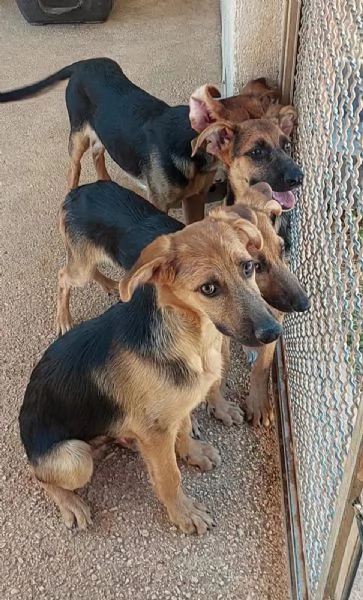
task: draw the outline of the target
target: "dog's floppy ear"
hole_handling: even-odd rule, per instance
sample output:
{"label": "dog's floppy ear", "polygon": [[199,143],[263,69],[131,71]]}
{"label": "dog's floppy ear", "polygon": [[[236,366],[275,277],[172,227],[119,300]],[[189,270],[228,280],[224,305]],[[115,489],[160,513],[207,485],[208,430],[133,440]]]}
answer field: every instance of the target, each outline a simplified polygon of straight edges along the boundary
{"label": "dog's floppy ear", "polygon": [[269,200],[265,205],[263,210],[267,213],[270,218],[280,216],[282,212],[282,206],[275,200]]}
{"label": "dog's floppy ear", "polygon": [[132,297],[137,287],[156,280],[160,277],[162,270],[166,270],[167,265],[171,262],[172,257],[171,248],[171,241],[170,236],[160,236],[146,247],[141,253],[141,255],[132,268],[121,280],[119,284],[119,291],[120,299],[124,302],[128,302]]}
{"label": "dog's floppy ear", "polygon": [[223,206],[223,213],[233,213],[233,218],[240,217],[249,221],[255,225],[257,225],[257,218],[253,210],[248,206],[243,204],[243,199],[242,202],[238,202],[238,201],[234,204],[230,206]]}
{"label": "dog's floppy ear", "polygon": [[246,246],[252,245],[258,250],[262,249],[263,245],[263,239],[261,234],[257,227],[250,221],[240,217],[236,212],[228,211],[223,208],[215,208],[208,214],[212,219],[226,222],[237,231],[239,237]]}
{"label": "dog's floppy ear", "polygon": [[206,152],[219,158],[222,158],[222,154],[229,148],[232,140],[236,132],[236,126],[228,121],[219,121],[207,127],[197,138],[192,141],[192,156],[194,156],[199,148],[203,148]]}
{"label": "dog's floppy ear", "polygon": [[220,98],[220,93],[217,88],[209,84],[205,84],[197,89],[191,96],[189,102],[189,116],[191,127],[199,133],[201,132],[212,123],[223,117],[223,106],[214,98]]}
{"label": "dog's floppy ear", "polygon": [[255,190],[262,194],[269,200],[271,200],[273,196],[273,191],[270,185],[266,182],[259,182],[253,185],[252,184],[251,189]]}

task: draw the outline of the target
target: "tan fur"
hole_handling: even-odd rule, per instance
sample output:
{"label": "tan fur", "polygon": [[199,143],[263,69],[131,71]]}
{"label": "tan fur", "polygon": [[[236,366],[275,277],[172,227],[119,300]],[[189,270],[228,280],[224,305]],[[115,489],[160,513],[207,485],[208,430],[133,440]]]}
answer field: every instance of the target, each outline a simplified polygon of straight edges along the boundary
{"label": "tan fur", "polygon": [[216,157],[224,166],[228,174],[229,182],[236,198],[241,199],[251,179],[263,180],[262,173],[251,157],[247,155],[261,137],[274,147],[279,147],[279,139],[288,125],[291,121],[291,113],[284,113],[277,119],[266,119],[250,120],[239,124],[224,120],[213,123],[204,130],[192,143],[192,155],[193,157],[199,148],[203,148],[206,152]]}
{"label": "tan fur", "polygon": [[[263,297],[273,294],[276,287],[276,295],[284,293],[283,289],[277,289],[277,282],[282,271],[289,280],[290,285],[294,285],[295,276],[287,268],[282,254],[283,241],[278,235],[271,221],[271,215],[277,216],[281,214],[281,206],[269,197],[260,192],[265,184],[258,184],[252,188],[245,185],[242,191],[239,202],[233,206],[226,208],[225,212],[237,214],[245,218],[249,218],[246,213],[246,209],[250,209],[253,214],[253,221],[262,235],[263,241],[263,248],[261,252],[251,247],[251,255],[255,258],[261,258],[269,264],[271,269],[266,273],[260,273],[256,270],[256,281]],[[251,372],[250,389],[246,403],[247,417],[255,427],[261,425],[268,427],[273,421],[273,411],[269,398],[269,378],[275,350],[276,341],[257,349],[258,355]],[[283,313],[271,307],[271,311],[279,322],[283,322]],[[215,405],[214,411],[220,410]],[[221,401],[220,406],[224,406]]]}
{"label": "tan fur", "polygon": [[191,96],[190,103],[190,121],[193,128],[200,134],[204,129],[205,125],[202,127],[195,115],[194,107],[200,104],[204,105],[209,115],[210,122],[223,121],[227,121],[235,123],[240,123],[246,120],[264,118],[272,119],[277,122],[282,119],[284,115],[289,115],[290,123],[290,128],[287,135],[291,135],[292,129],[297,120],[297,113],[295,108],[290,105],[285,106],[279,103],[280,99],[280,91],[276,88],[268,86],[264,79],[250,81],[243,87],[238,95],[221,99],[219,91],[212,84],[206,84],[195,90]]}
{"label": "tan fur", "polygon": [[92,156],[98,180],[109,180],[111,179],[106,167],[104,154],[105,152],[105,148],[95,132],[88,123],[81,130],[71,133],[69,144],[70,166],[68,178],[68,189],[70,190],[76,188],[79,184],[81,172],[81,161],[83,156],[90,146],[91,148]]}
{"label": "tan fur", "polygon": [[[257,226],[263,240],[263,248],[258,251],[261,239],[255,237],[254,244],[248,249],[252,257],[256,257],[262,252],[262,257],[273,265],[268,274],[262,274],[256,273],[256,281],[263,295],[274,287],[279,268],[287,270],[281,255],[282,240],[277,234],[270,220],[271,214],[280,214],[281,208],[279,204],[259,191],[265,185],[261,183],[254,189],[245,184],[239,201],[236,205],[222,209],[214,209],[210,214],[211,219],[217,218],[226,221],[230,219],[234,222],[236,214]],[[99,263],[109,261],[108,257],[101,254],[89,245],[77,248],[71,241],[66,239],[61,217],[60,229],[67,249],[68,259],[68,265],[60,271],[58,291],[57,331],[63,333],[71,327],[72,320],[69,311],[69,298],[71,287],[85,285],[88,281],[97,280],[97,274],[101,275],[96,267]],[[265,376],[266,370],[264,365],[270,355],[268,372],[272,361],[273,351],[271,357],[269,347],[275,348],[275,343],[261,348],[258,358],[252,369],[252,381],[249,396],[247,400],[247,412],[254,424],[262,423],[267,426],[271,420],[271,410],[268,397],[268,376]],[[207,400],[208,410],[218,419],[228,426],[242,423],[242,414],[239,408],[224,399],[221,385],[223,377],[213,384]],[[228,372],[229,355],[228,340],[224,337],[224,349],[222,367],[224,374]],[[114,291],[118,283],[106,278],[109,288],[102,286],[108,291]],[[197,431],[197,422],[193,420],[193,429]]]}
{"label": "tan fur", "polygon": [[[120,282],[119,290],[122,301],[128,301],[138,286],[148,283],[154,283],[158,309],[163,315],[164,329],[168,334],[167,360],[173,364],[182,364],[185,372],[182,383],[175,385],[174,380],[164,374],[161,366],[165,358],[160,349],[165,347],[155,331],[155,363],[130,350],[115,351],[112,360],[91,374],[96,387],[119,405],[122,417],[116,419],[94,444],[71,439],[60,443],[40,460],[35,469],[35,475],[49,495],[59,507],[66,525],[70,527],[75,520],[80,528],[85,528],[90,521],[89,509],[73,491],[89,482],[93,469],[93,455],[104,438],[135,440],[148,468],[151,481],[158,497],[167,509],[170,519],[186,533],[204,533],[213,523],[204,506],[195,502],[184,493],[176,460],[177,455],[188,463],[207,471],[220,463],[219,454],[212,446],[192,439],[190,413],[223,378],[223,364],[228,350],[224,337],[217,329],[213,322],[222,323],[234,336],[245,335],[243,327],[250,327],[251,319],[258,320],[266,311],[258,292],[254,277],[242,278],[240,269],[241,261],[250,260],[249,247],[262,248],[261,236],[253,224],[237,215],[226,214],[216,210],[213,216],[168,236],[161,236],[144,249],[135,265]],[[99,254],[95,249],[68,238],[64,226],[63,208],[60,213],[60,228],[68,251],[68,264],[62,275],[64,280],[72,278],[80,284],[94,274]],[[221,280],[221,295],[211,299],[200,293],[200,287],[204,282]]]}
{"label": "tan fur", "polygon": [[[186,161],[184,165],[178,156],[169,157],[179,170],[186,176],[188,183],[186,187],[181,188],[172,184],[166,177],[162,164],[161,158],[155,148],[150,157],[150,167],[147,173],[144,173],[141,179],[136,181],[137,185],[147,190],[147,199],[161,210],[167,212],[182,202],[185,220],[187,224],[201,220],[204,216],[204,207],[207,194],[213,182],[217,169],[221,167],[221,163],[217,158],[213,159],[214,152],[210,153],[210,167],[207,173],[199,173],[194,164]],[[190,102],[194,100],[207,105],[212,121],[221,121],[226,120],[230,123],[240,123],[249,119],[261,118],[265,116],[278,124],[286,134],[290,135],[293,127],[296,122],[296,110],[291,106],[285,107],[275,103],[279,97],[279,91],[258,80],[253,80],[243,87],[239,96],[221,99],[219,92],[213,85],[207,84],[199,88],[192,94]],[[73,189],[79,185],[81,170],[81,158],[90,146],[98,180],[109,180],[110,176],[107,170],[105,162],[105,148],[90,124],[86,124],[81,130],[71,134],[69,146],[70,164],[68,179],[68,189]],[[248,177],[248,164],[238,165]],[[193,115],[191,111],[190,120],[193,128]],[[224,164],[229,167],[228,161]]]}

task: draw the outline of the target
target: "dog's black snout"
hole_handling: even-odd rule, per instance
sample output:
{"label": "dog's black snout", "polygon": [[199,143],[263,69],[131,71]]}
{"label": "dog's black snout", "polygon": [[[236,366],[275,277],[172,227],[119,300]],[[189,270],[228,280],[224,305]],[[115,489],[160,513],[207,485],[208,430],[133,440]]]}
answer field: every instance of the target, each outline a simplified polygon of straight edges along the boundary
{"label": "dog's black snout", "polygon": [[281,325],[277,321],[264,327],[263,326],[255,330],[255,335],[257,340],[263,344],[266,344],[275,341],[281,334],[283,330]]}
{"label": "dog's black snout", "polygon": [[284,181],[287,186],[292,189],[299,186],[303,183],[303,179],[304,177],[303,173],[299,167],[295,167],[286,171],[284,175]]}
{"label": "dog's black snout", "polygon": [[295,312],[305,312],[310,309],[311,305],[310,299],[305,295],[301,295],[295,299],[292,303],[292,307]]}

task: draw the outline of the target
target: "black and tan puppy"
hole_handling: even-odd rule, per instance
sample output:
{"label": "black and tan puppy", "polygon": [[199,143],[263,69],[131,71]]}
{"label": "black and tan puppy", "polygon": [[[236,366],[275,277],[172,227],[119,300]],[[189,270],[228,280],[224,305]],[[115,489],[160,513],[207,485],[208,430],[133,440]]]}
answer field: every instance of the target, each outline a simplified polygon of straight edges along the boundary
{"label": "black and tan puppy", "polygon": [[252,223],[219,209],[203,221],[189,226],[173,234],[161,236],[145,248],[134,266],[120,283],[120,295],[122,300],[99,317],[78,326],[61,337],[49,347],[33,371],[19,416],[21,437],[37,480],[59,507],[66,525],[72,526],[75,520],[81,529],[90,522],[89,509],[75,492],[90,480],[93,470],[92,441],[100,437],[135,439],[147,465],[152,483],[171,520],[187,533],[204,533],[213,522],[203,505],[195,502],[184,493],[176,460],[176,455],[204,469],[206,459],[216,465],[219,461],[218,453],[210,445],[191,439],[190,413],[206,396],[211,386],[222,377],[222,341],[226,334],[248,345],[274,341],[281,334],[281,326],[272,316],[257,287],[249,247],[262,247],[261,235]]}
{"label": "black and tan puppy", "polygon": [[[118,289],[118,284],[101,274],[97,267],[103,263],[109,263],[129,269],[135,263],[145,246],[162,234],[171,233],[181,230],[184,225],[164,213],[136,194],[112,182],[101,182],[80,186],[68,194],[60,210],[60,230],[67,252],[67,265],[59,271],[57,305],[57,332],[63,333],[70,329],[72,322],[69,307],[71,289],[75,286],[82,286],[93,280],[100,284],[107,293]],[[269,305],[280,311],[288,312],[308,310],[309,304],[307,296],[294,275],[290,272],[283,260],[283,240],[278,237],[270,219],[281,212],[279,204],[272,200],[272,189],[266,184],[258,184],[251,188],[246,184],[239,204],[235,205],[235,212],[258,227],[263,239],[263,247],[258,250],[251,246],[250,251],[256,266],[256,281],[264,298]],[[227,425],[242,422],[242,413],[238,408],[224,399],[218,384],[212,387],[208,399],[208,409]],[[267,390],[264,372],[252,386],[247,410],[255,422],[259,422],[262,409],[267,412],[269,407]],[[228,369],[228,344],[224,343],[224,366]],[[263,357],[262,353],[253,370],[257,375]],[[260,391],[266,386],[265,396]],[[234,206],[225,210],[234,211]],[[256,397],[256,406],[252,403]]]}
{"label": "black and tan puppy", "polygon": [[[79,182],[82,157],[90,145],[98,179],[109,179],[105,164],[104,154],[105,148],[116,163],[147,190],[149,200],[164,211],[182,201],[187,223],[203,218],[206,195],[213,181],[218,164],[215,151],[209,152],[209,147],[196,149],[191,157],[191,142],[200,131],[219,118],[219,112],[200,91],[190,99],[190,106],[171,106],[147,93],[129,80],[116,62],[106,58],[99,58],[77,62],[36,83],[17,90],[0,93],[0,103],[20,100],[34,96],[64,80],[69,80],[66,92],[66,101],[71,127],[69,148],[71,161],[69,177],[69,188],[75,188]],[[266,181],[277,191],[285,192],[299,186],[302,180],[302,172],[285,151],[288,143],[286,134],[291,125],[290,115],[285,115],[275,121],[261,120],[249,121],[246,127],[251,134],[248,140],[239,135],[234,139],[234,177],[238,176],[238,170],[243,167],[242,176],[250,181]],[[258,153],[264,144],[269,149],[270,161],[258,160]],[[220,144],[224,147],[227,136],[220,127]],[[241,156],[246,157],[242,165]]]}
{"label": "black and tan puppy", "polygon": [[[272,199],[272,189],[266,184],[258,184],[254,187],[246,187],[245,192],[236,204],[224,209],[247,219],[257,226],[263,238],[263,248],[252,252],[255,262],[256,280],[262,296],[269,303],[275,316],[282,324],[284,313],[299,312],[304,312],[310,309],[310,302],[305,292],[295,277],[288,268],[284,260],[284,240],[277,234],[273,224],[274,218],[281,214],[281,206]],[[249,394],[246,403],[248,419],[256,426],[260,425],[269,426],[273,419],[273,411],[269,398],[269,379],[276,343],[274,342],[257,349],[257,358],[253,361]]]}

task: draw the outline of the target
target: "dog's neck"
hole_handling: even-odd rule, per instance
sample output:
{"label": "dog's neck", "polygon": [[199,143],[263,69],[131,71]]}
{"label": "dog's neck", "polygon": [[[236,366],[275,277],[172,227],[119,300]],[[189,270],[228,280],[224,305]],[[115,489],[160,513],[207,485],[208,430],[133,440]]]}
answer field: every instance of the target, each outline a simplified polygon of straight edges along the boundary
{"label": "dog's neck", "polygon": [[221,365],[221,348],[223,336],[208,317],[176,297],[167,287],[157,289],[157,306],[162,312],[164,325],[175,344],[173,343],[172,353],[177,358],[184,359],[196,372],[209,372],[219,376]]}
{"label": "dog's neck", "polygon": [[244,196],[249,187],[249,179],[245,176],[241,175],[240,167],[234,168],[233,163],[225,168],[228,176],[228,180],[236,201],[238,202],[239,199],[243,199]]}

